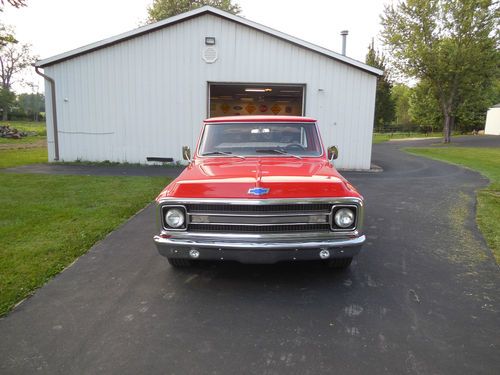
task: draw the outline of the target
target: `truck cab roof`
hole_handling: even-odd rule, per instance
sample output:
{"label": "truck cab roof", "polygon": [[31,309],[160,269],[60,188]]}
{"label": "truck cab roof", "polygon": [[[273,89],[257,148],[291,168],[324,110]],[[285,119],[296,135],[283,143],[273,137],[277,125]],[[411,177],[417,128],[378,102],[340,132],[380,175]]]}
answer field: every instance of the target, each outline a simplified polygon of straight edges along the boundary
{"label": "truck cab roof", "polygon": [[315,123],[316,119],[310,117],[294,116],[268,116],[255,115],[251,116],[237,116],[217,117],[209,118],[204,121],[206,123],[234,123],[236,122],[267,123],[271,122],[276,123],[281,123],[300,122],[298,123],[310,122]]}

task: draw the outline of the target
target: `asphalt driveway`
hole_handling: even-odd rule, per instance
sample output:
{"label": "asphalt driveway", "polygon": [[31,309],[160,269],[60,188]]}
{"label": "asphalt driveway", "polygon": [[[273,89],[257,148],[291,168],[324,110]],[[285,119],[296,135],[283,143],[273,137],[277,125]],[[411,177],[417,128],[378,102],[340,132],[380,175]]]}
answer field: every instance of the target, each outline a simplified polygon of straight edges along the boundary
{"label": "asphalt driveway", "polygon": [[153,206],[148,207],[89,251],[74,264],[0,321],[0,373],[94,374],[99,373],[139,374],[384,374],[495,374],[500,370],[500,271],[474,222],[475,190],[488,183],[480,174],[454,166],[405,154],[398,150],[400,143],[391,142],[374,146],[374,163],[385,168],[383,173],[345,173],[367,198],[367,227],[368,243],[349,271],[341,272],[329,270],[316,263],[256,266],[232,264],[208,265],[185,271],[173,270],[156,252],[152,239],[155,230]]}

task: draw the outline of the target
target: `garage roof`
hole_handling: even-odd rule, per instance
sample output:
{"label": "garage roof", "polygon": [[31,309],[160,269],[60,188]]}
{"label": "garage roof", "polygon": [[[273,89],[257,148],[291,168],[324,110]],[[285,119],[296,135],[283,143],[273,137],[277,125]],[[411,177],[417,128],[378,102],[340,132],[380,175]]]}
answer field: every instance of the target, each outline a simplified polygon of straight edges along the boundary
{"label": "garage roof", "polygon": [[313,44],[257,23],[210,6],[204,6],[194,10],[180,14],[158,22],[151,24],[87,45],[37,62],[35,66],[40,67],[44,67],[56,64],[76,57],[85,54],[117,44],[125,41],[187,20],[196,17],[206,14],[212,14],[263,32],[294,44],[305,48],[367,72],[376,75],[382,75],[383,71],[353,59]]}

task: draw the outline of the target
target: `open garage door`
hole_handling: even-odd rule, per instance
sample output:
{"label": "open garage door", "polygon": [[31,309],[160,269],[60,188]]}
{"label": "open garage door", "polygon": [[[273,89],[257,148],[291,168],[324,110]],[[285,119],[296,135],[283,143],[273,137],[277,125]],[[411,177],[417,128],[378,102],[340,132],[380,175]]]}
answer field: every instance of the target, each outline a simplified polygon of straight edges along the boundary
{"label": "open garage door", "polygon": [[220,83],[210,83],[208,99],[209,117],[233,116],[238,115],[283,115],[304,116],[305,85],[271,84],[246,84],[240,83],[236,84]]}

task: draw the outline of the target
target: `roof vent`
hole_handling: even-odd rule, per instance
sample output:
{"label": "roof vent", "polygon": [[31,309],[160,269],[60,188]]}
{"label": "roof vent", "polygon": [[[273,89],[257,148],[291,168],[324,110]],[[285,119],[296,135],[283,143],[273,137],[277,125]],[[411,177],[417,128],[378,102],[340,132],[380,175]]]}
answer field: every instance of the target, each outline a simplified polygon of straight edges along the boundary
{"label": "roof vent", "polygon": [[208,46],[210,47],[206,47],[203,51],[202,57],[205,62],[208,63],[213,63],[217,60],[218,56],[218,53],[216,48],[212,46]]}
{"label": "roof vent", "polygon": [[342,37],[342,55],[346,56],[346,39],[348,34],[348,30],[342,30],[340,34]]}

